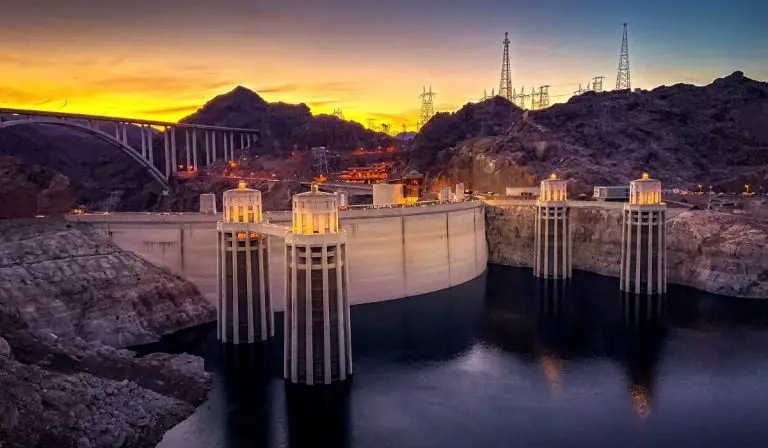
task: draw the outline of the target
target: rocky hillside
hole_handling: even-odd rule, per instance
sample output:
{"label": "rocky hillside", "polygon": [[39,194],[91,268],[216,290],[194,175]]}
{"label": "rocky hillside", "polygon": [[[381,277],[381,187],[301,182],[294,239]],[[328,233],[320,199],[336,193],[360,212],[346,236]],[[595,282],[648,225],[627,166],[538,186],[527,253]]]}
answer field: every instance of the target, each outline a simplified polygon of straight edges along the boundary
{"label": "rocky hillside", "polygon": [[[90,209],[105,210],[113,192],[121,198],[117,203],[119,210],[144,210],[154,207],[160,198],[161,188],[144,169],[116,147],[106,142],[75,129],[59,126],[35,124],[37,125],[20,125],[0,130],[0,155],[11,156],[27,167],[40,166],[59,172],[68,179],[76,205],[83,205]],[[134,147],[140,147],[138,130],[130,129],[129,140]]]}
{"label": "rocky hillside", "polygon": [[[175,179],[170,186],[170,191],[161,208],[170,212],[199,212],[200,195],[206,193],[212,193],[216,195],[217,206],[220,212],[223,202],[223,192],[237,187],[238,180],[233,178],[224,178],[201,173],[192,177]],[[282,181],[278,182],[258,181],[254,180],[247,183],[248,187],[260,190],[262,194],[262,205],[264,211],[287,210],[291,208],[292,195],[303,191],[299,183],[294,181]]]}
{"label": "rocky hillside", "polygon": [[214,125],[256,129],[261,130],[261,141],[258,148],[270,152],[288,152],[294,149],[307,150],[314,146],[324,146],[333,150],[351,150],[358,147],[370,147],[391,141],[386,135],[369,131],[356,122],[342,120],[334,116],[324,115],[313,116],[306,104],[268,103],[256,93],[244,87],[238,87],[230,92],[217,96],[207,103],[195,113],[181,120],[186,123]]}
{"label": "rocky hillside", "polygon": [[159,340],[160,335],[215,319],[215,310],[189,283],[117,248],[86,225],[48,219],[0,221],[0,447],[99,447],[103,446],[154,447],[166,431],[190,415],[205,398],[211,382],[211,376],[204,372],[202,359],[191,356],[155,354],[140,358],[122,347]]}
{"label": "rocky hillside", "polygon": [[33,217],[39,214],[50,215],[57,215],[69,212],[73,208],[74,195],[68,178],[55,170],[34,165],[33,166],[25,165],[12,157],[6,156],[0,156],[0,219]]}
{"label": "rocky hillside", "polygon": [[438,114],[424,127],[415,140],[413,160],[435,180],[450,182],[461,181],[477,190],[503,192],[504,186],[530,186],[550,172],[555,171],[573,181],[572,191],[588,193],[593,185],[625,184],[646,170],[670,187],[696,188],[697,184],[714,185],[715,190],[740,190],[743,184],[759,185],[768,183],[768,84],[749,79],[740,72],[736,72],[703,87],[680,84],[637,93],[626,91],[582,94],[543,110],[524,112],[500,97],[469,105],[452,114]]}
{"label": "rocky hillside", "polygon": [[[687,211],[667,220],[668,249],[668,282],[690,286],[705,291],[736,297],[768,298],[768,226],[766,222],[739,216],[707,211]],[[573,232],[573,268],[618,277],[621,252],[621,210],[596,207],[573,207],[571,213]],[[487,206],[486,211],[486,224],[490,263],[516,266],[531,266],[534,247],[535,208],[532,204],[516,206]]]}

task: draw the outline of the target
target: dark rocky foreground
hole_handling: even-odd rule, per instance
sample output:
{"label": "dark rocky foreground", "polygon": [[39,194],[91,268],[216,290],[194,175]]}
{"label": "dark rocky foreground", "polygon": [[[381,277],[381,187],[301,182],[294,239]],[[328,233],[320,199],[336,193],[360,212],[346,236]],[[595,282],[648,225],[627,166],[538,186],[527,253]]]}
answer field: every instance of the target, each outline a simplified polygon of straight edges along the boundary
{"label": "dark rocky foreground", "polygon": [[166,431],[189,416],[206,397],[212,377],[204,371],[202,359],[187,355],[154,354],[139,358],[124,346],[157,341],[161,335],[215,319],[215,311],[189,283],[118,248],[87,226],[52,220],[28,220],[0,222],[0,443],[1,447],[153,447]]}

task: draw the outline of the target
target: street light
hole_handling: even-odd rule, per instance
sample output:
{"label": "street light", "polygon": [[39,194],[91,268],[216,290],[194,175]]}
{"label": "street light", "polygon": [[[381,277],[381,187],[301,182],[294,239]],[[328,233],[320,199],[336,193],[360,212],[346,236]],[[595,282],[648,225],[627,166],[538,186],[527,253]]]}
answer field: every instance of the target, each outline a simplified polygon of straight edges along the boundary
{"label": "street light", "polygon": [[749,195],[749,184],[746,184],[744,185],[745,189],[745,195]]}

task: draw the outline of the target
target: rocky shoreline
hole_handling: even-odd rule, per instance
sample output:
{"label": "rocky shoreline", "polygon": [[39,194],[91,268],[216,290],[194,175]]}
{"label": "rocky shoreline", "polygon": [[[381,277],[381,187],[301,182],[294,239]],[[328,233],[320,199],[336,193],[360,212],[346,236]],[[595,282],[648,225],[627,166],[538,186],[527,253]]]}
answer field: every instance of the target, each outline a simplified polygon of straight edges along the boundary
{"label": "rocky shoreline", "polygon": [[151,354],[141,357],[123,347],[156,341],[163,335],[215,319],[215,310],[188,282],[117,247],[86,225],[43,219],[0,222],[0,444],[3,448],[128,447],[154,447],[168,430],[188,417],[206,399],[212,380],[201,358],[188,355]]}
{"label": "rocky shoreline", "polygon": [[[768,298],[768,226],[766,222],[741,216],[708,211],[685,211],[667,220],[668,251],[668,282],[692,287],[704,291],[733,297],[756,298]],[[615,277],[619,276],[621,245],[621,210],[593,207],[583,208],[572,208],[573,268]],[[490,263],[513,266],[531,266],[534,240],[534,204],[529,205],[486,206],[486,229]]]}

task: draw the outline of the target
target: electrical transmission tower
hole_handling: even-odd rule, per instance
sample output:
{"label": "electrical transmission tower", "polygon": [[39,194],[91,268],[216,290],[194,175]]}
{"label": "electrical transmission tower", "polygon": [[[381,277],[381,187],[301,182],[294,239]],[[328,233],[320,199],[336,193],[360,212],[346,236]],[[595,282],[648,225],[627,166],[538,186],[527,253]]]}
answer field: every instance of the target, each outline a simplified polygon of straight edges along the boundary
{"label": "electrical transmission tower", "polygon": [[503,43],[503,58],[501,70],[500,84],[499,95],[513,102],[512,91],[512,87],[510,73],[509,46],[510,41],[508,38],[508,33],[505,32],[505,37]]}
{"label": "electrical transmission tower", "polygon": [[376,120],[372,118],[369,118],[368,121],[368,129],[373,130],[375,130],[375,124]]}
{"label": "electrical transmission tower", "polygon": [[333,114],[335,116],[341,120],[345,119],[344,118],[343,113],[341,108],[335,108]]}
{"label": "electrical transmission tower", "polygon": [[385,134],[389,135],[390,131],[390,125],[387,123],[382,123],[381,126],[381,132],[385,133]]}
{"label": "electrical transmission tower", "polygon": [[604,77],[602,76],[597,76],[592,79],[592,91],[597,92],[603,92],[603,81]]}
{"label": "electrical transmission tower", "polygon": [[423,88],[423,92],[420,96],[422,103],[420,117],[418,124],[419,129],[426,124],[431,118],[434,114],[434,109],[433,98],[437,93],[432,92],[431,85],[429,91]]}
{"label": "electrical transmission tower", "polygon": [[328,166],[325,147],[312,147],[311,150],[313,161],[313,169],[316,176],[328,176]]}
{"label": "electrical transmission tower", "polygon": [[550,86],[548,85],[544,85],[539,87],[538,102],[538,109],[541,109],[549,107],[549,99],[550,99],[548,90]]}
{"label": "electrical transmission tower", "polygon": [[539,98],[535,88],[532,87],[530,97],[531,101],[531,105],[530,110],[537,110],[539,107]]}
{"label": "electrical transmission tower", "polygon": [[[582,88],[582,84],[580,82],[578,90],[574,91],[573,95],[580,95],[589,91],[590,91],[589,88]],[[589,86],[589,84],[586,85]]]}
{"label": "electrical transmission tower", "polygon": [[402,126],[402,133],[406,133],[407,131],[407,127],[405,123],[403,123]]}
{"label": "electrical transmission tower", "polygon": [[627,25],[626,21],[623,25],[623,34],[620,57],[618,67],[616,86],[616,90],[631,89],[630,70],[628,48],[628,42]]}
{"label": "electrical transmission tower", "polygon": [[529,96],[525,94],[525,91],[524,86],[522,86],[519,94],[516,94],[514,100],[515,104],[522,109],[525,109],[526,100]]}

